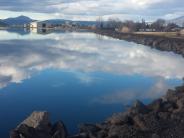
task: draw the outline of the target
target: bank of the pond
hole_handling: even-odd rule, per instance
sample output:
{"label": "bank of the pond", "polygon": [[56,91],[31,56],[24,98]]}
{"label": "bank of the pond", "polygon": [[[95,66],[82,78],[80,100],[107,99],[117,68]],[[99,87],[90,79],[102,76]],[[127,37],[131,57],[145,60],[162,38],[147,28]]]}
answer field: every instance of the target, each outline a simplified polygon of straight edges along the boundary
{"label": "bank of the pond", "polygon": [[85,124],[81,125],[80,129],[78,134],[74,136],[69,135],[66,128],[64,124],[60,121],[53,125],[51,123],[47,112],[35,112],[11,132],[11,138],[183,138],[184,136],[184,86],[180,86],[173,90],[168,90],[167,94],[163,97],[152,102],[151,104],[145,105],[139,101],[136,101],[134,105],[125,112],[115,114],[104,122],[97,124]]}
{"label": "bank of the pond", "polygon": [[184,56],[184,38],[180,37],[180,38],[159,36],[153,35],[130,33],[120,33],[115,31],[109,30],[95,30],[94,32],[100,35],[103,35],[111,37],[122,40],[125,40],[130,42],[134,42],[138,44],[143,44],[141,45],[149,46],[153,48],[155,48],[159,50],[166,51],[171,51],[177,54]]}

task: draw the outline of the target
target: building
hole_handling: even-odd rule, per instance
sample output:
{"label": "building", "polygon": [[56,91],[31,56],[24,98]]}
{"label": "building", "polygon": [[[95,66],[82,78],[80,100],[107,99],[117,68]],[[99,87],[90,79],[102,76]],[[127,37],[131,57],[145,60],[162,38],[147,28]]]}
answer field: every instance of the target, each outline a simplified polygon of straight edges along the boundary
{"label": "building", "polygon": [[41,22],[37,22],[37,28],[53,28],[55,26],[50,23],[43,21],[39,21]]}
{"label": "building", "polygon": [[152,28],[146,28],[144,29],[140,29],[137,31],[142,32],[156,32],[156,29]]}
{"label": "building", "polygon": [[34,21],[36,22],[32,22],[28,24],[24,24],[24,28],[28,28],[32,29],[35,28],[39,29],[46,28],[53,28],[53,25],[47,22],[41,21]]}

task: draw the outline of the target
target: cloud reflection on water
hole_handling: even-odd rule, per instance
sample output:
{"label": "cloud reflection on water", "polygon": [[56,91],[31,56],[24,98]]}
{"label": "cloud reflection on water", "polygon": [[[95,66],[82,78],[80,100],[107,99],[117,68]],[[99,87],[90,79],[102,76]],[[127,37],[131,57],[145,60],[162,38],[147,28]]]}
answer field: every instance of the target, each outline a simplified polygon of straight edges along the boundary
{"label": "cloud reflection on water", "polygon": [[[106,72],[115,74],[126,75],[131,75],[140,74],[146,76],[154,77],[157,76],[163,79],[180,79],[184,76],[183,65],[184,60],[181,56],[171,53],[163,52],[156,50],[140,45],[123,41],[111,39],[105,37],[102,39],[97,39],[96,35],[91,33],[54,33],[46,35],[31,34],[31,35],[22,36],[21,38],[15,36],[10,33],[6,32],[4,37],[10,38],[12,39],[0,40],[0,87],[2,88],[6,86],[10,83],[20,83],[24,80],[29,78],[36,72],[42,71],[46,69],[65,69],[69,71],[88,72]],[[90,82],[92,81],[90,77],[83,75],[78,76],[81,80]]]}
{"label": "cloud reflection on water", "polygon": [[147,89],[145,87],[144,90],[137,89],[133,87],[135,85],[133,84],[132,83],[132,87],[127,89],[124,89],[120,91],[116,91],[112,93],[108,94],[104,94],[103,96],[92,99],[92,103],[110,104],[118,104],[120,103],[124,105],[130,104],[136,99],[143,100],[141,101],[147,100],[152,101],[154,99],[158,98],[162,96],[167,92],[168,88],[170,88],[173,86],[169,86],[166,81],[162,78],[157,78],[157,79],[151,87]]}

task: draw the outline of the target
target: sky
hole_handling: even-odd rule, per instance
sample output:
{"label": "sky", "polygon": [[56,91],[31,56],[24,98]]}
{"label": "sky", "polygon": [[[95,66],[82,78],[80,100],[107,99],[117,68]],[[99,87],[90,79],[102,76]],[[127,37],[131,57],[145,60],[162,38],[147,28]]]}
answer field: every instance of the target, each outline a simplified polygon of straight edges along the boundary
{"label": "sky", "polygon": [[183,11],[184,4],[184,0],[7,0],[0,0],[0,18],[3,19],[10,17],[14,17],[22,15],[28,16],[34,19],[40,20],[57,18],[58,19],[63,18],[61,19],[80,20],[96,20],[100,16],[105,19],[112,18],[118,18],[122,20],[127,20],[131,19],[136,20],[140,20],[143,18],[147,20],[152,21],[158,18],[171,19],[184,15],[184,9]]}

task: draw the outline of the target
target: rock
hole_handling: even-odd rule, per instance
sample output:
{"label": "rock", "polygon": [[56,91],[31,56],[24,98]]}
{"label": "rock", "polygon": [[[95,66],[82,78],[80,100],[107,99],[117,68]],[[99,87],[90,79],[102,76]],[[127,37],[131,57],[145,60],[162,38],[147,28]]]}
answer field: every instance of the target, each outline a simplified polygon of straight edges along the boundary
{"label": "rock", "polygon": [[91,124],[84,124],[80,125],[80,130],[81,134],[83,132],[96,132],[100,130],[100,128],[95,125]]}
{"label": "rock", "polygon": [[68,134],[67,130],[63,122],[59,121],[55,124],[54,124],[51,131],[52,131],[52,138],[65,138],[69,135]]}
{"label": "rock", "polygon": [[28,126],[36,129],[40,129],[49,130],[50,128],[49,113],[47,112],[38,112],[36,111],[34,112],[25,120],[20,124],[24,124]]}
{"label": "rock", "polygon": [[136,126],[139,126],[137,127],[144,131],[148,130],[147,125],[146,127],[146,123],[144,119],[141,115],[138,115],[133,118],[133,119],[135,123]]}
{"label": "rock", "polygon": [[177,112],[184,111],[184,99],[178,99],[176,103],[177,107],[177,109],[173,112]]}
{"label": "rock", "polygon": [[110,124],[115,125],[122,125],[126,123],[130,122],[130,117],[128,115],[121,113],[117,114],[115,114],[110,118],[107,120]]}
{"label": "rock", "polygon": [[85,133],[79,133],[79,134],[67,137],[70,138],[89,138],[87,134]]}
{"label": "rock", "polygon": [[10,132],[10,138],[21,138],[19,134],[20,133],[15,130],[14,130]]}
{"label": "rock", "polygon": [[149,109],[156,112],[159,112],[161,109],[162,104],[163,100],[161,99],[157,99],[159,100],[156,100],[150,104],[148,106]]}
{"label": "rock", "polygon": [[141,102],[138,100],[134,103],[133,107],[128,111],[131,113],[135,114],[140,113],[144,114],[149,112],[148,108],[146,107],[148,106],[146,106]]}
{"label": "rock", "polygon": [[49,133],[42,132],[38,131],[35,129],[24,124],[20,124],[16,129],[11,132],[10,138],[36,138],[34,137],[41,138],[49,138]]}
{"label": "rock", "polygon": [[13,130],[12,130],[10,134],[10,138],[67,138],[68,134],[67,135],[67,131],[64,125],[61,121],[56,123],[53,127],[49,119],[49,115],[48,112],[33,112],[32,114]]}
{"label": "rock", "polygon": [[107,136],[107,132],[103,130],[101,131],[99,131],[97,135],[97,138],[106,138]]}
{"label": "rock", "polygon": [[102,130],[101,129],[95,125],[91,124],[84,124],[80,125],[80,133],[84,133],[90,138],[96,138],[97,136],[98,131]]}
{"label": "rock", "polygon": [[154,134],[153,133],[152,138],[160,138],[160,136],[156,134]]}

